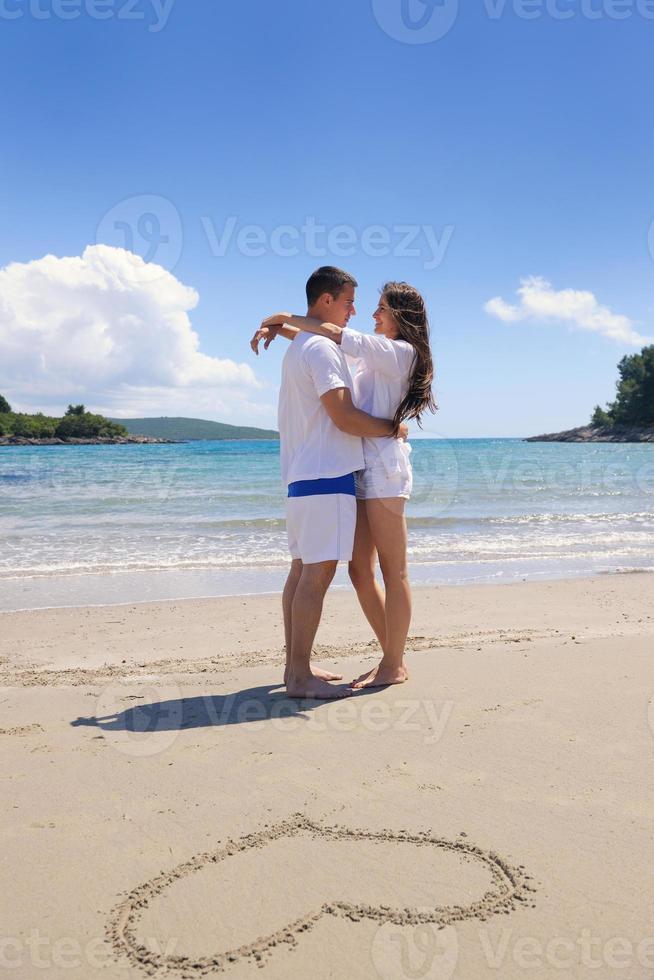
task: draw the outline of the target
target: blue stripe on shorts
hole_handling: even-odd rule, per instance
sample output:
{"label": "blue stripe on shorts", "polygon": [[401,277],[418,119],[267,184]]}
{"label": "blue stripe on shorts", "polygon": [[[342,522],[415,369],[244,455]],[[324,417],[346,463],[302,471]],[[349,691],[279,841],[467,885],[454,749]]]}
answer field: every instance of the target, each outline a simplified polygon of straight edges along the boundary
{"label": "blue stripe on shorts", "polygon": [[288,497],[301,497],[331,494],[344,494],[355,496],[355,485],[354,472],[340,477],[298,481],[288,484]]}

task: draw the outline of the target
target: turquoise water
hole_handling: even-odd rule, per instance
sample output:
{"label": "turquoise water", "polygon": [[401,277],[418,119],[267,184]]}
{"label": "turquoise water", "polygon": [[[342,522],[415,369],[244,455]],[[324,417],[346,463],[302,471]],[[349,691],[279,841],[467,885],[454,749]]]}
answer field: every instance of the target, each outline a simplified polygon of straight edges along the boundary
{"label": "turquoise water", "polygon": [[[288,563],[277,443],[210,441],[174,445],[47,447],[0,447],[0,609],[279,590]],[[526,443],[516,439],[440,440],[413,441],[414,495],[408,506],[409,552],[413,582],[507,581],[518,578],[548,577],[654,568],[654,445]]]}

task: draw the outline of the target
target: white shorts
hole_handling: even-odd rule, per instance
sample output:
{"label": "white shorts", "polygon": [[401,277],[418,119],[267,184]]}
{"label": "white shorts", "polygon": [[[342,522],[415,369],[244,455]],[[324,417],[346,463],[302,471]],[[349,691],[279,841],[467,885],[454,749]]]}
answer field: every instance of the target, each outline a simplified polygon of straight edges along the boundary
{"label": "white shorts", "polygon": [[388,475],[383,465],[376,465],[355,473],[356,498],[362,500],[369,499],[402,498],[409,499],[412,491],[413,478],[411,466],[404,468],[399,472]]}
{"label": "white shorts", "polygon": [[291,497],[286,498],[286,523],[289,549],[292,559],[300,559],[305,565],[327,561],[350,561],[352,557],[356,523],[356,498],[350,494],[332,493],[309,496]]}

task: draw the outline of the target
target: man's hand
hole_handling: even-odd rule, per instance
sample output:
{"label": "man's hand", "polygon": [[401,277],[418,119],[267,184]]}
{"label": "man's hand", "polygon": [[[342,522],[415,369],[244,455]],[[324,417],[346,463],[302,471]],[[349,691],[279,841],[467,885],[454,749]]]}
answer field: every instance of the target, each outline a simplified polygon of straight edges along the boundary
{"label": "man's hand", "polygon": [[264,350],[267,350],[271,342],[278,336],[281,326],[267,326],[263,324],[255,333],[250,342],[250,347],[257,356],[259,353],[259,344],[263,339],[264,343]]}
{"label": "man's hand", "polygon": [[361,437],[391,437],[393,433],[393,425],[391,420],[374,417],[355,407],[352,402],[351,392],[348,387],[330,389],[319,398],[331,420],[339,430],[348,434]]}

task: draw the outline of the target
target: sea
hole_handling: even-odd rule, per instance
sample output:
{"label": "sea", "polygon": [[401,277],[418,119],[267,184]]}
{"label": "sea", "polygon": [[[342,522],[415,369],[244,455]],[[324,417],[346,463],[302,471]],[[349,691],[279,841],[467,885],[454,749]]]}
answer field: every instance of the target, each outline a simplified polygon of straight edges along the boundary
{"label": "sea", "polygon": [[[0,611],[280,592],[288,567],[284,517],[284,493],[279,474],[279,444],[273,441],[195,441],[177,444],[78,446],[0,446]],[[654,569],[654,444],[529,443],[517,438],[453,439],[413,439],[414,494],[407,507],[410,571],[413,584],[496,583],[597,574],[632,573]],[[340,565],[334,586],[348,588],[347,569]]]}

